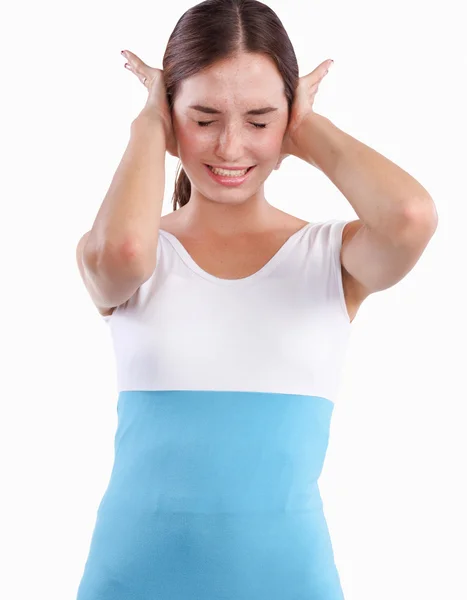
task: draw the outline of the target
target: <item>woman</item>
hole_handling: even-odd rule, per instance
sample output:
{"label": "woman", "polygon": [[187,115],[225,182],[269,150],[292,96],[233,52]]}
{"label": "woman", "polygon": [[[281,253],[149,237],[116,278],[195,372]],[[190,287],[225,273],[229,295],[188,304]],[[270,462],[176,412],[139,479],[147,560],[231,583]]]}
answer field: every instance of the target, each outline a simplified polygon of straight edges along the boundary
{"label": "woman", "polygon": [[[329,60],[300,80],[293,47],[277,15],[264,4],[251,0],[208,0],[188,10],[178,22],[166,48],[162,71],[148,66],[131,52],[124,52],[128,67],[148,89],[148,103],[132,124],[130,142],[93,226],[78,246],[78,263],[89,293],[112,330],[117,363],[119,398],[114,467],[98,512],[90,549],[78,593],[78,600],[257,600],[342,600],[343,594],[318,486],[326,452],[331,418],[353,317],[364,298],[397,282],[414,266],[436,228],[436,212],[428,192],[403,170],[311,110],[317,89],[329,66]],[[362,220],[309,223],[270,206],[264,195],[264,181],[289,153],[324,171],[352,205]],[[183,169],[176,183],[173,212],[162,218],[165,150],[180,158]],[[229,170],[249,170],[240,175]]]}

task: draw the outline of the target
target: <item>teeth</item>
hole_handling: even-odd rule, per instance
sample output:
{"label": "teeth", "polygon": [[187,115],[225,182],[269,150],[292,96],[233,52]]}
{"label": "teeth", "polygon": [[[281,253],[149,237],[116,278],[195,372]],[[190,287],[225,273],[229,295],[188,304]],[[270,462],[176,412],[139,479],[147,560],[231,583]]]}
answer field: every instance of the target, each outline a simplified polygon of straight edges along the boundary
{"label": "teeth", "polygon": [[238,170],[233,171],[222,169],[214,168],[210,166],[209,167],[213,173],[224,176],[233,177],[237,177],[244,176],[247,172],[249,168],[246,169],[242,171],[238,171]]}

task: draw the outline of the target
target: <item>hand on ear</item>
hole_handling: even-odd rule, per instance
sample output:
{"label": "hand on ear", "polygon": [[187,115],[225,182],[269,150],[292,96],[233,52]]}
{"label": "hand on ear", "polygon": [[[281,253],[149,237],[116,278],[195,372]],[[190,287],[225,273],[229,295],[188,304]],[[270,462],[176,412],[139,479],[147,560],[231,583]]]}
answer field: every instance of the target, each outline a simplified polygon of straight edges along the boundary
{"label": "hand on ear", "polygon": [[315,114],[313,110],[313,103],[321,81],[325,77],[334,61],[329,59],[325,61],[309,74],[300,78],[295,93],[288,126],[285,132],[281,148],[281,153],[278,161],[275,167],[275,171],[279,169],[282,162],[287,156],[293,155],[300,157],[299,149],[295,140],[295,135],[301,124],[309,114]]}

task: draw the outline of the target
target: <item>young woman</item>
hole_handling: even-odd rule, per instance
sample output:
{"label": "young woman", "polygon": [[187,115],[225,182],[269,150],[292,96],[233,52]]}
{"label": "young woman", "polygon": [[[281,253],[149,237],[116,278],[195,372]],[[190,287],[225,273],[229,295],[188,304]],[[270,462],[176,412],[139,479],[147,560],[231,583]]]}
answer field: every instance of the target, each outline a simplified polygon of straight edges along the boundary
{"label": "young woman", "polygon": [[[95,305],[111,327],[117,363],[119,398],[114,467],[98,512],[89,553],[78,593],[78,600],[342,600],[343,595],[318,485],[326,453],[331,418],[353,318],[363,300],[370,294],[392,286],[414,267],[436,228],[436,211],[428,192],[407,173],[312,110],[315,94],[332,61],[327,60],[301,79],[292,45],[276,13],[256,0],[207,0],[185,12],[169,39],[161,70],[150,67],[130,51],[123,52],[127,66],[149,90],[146,106],[131,125],[131,139],[92,228],[77,245],[79,269]],[[264,182],[287,155],[295,155],[326,174],[353,206],[360,220],[311,223],[272,207],[264,196]],[[175,186],[172,213],[162,217],[166,150],[184,165]],[[290,182],[290,194],[313,195]]]}

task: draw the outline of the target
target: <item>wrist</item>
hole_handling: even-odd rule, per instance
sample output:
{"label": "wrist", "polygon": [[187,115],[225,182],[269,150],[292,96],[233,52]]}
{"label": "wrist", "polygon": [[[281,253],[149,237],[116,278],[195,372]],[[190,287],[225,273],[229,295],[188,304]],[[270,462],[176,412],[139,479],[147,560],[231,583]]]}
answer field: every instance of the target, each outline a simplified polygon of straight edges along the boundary
{"label": "wrist", "polygon": [[157,128],[160,127],[164,131],[164,135],[166,134],[165,125],[161,116],[157,112],[149,110],[148,108],[144,108],[139,114],[132,122],[132,128],[141,126],[146,127],[153,127]]}
{"label": "wrist", "polygon": [[321,171],[323,169],[318,165],[316,161],[321,162],[321,154],[327,150],[327,132],[331,123],[327,118],[313,111],[306,115],[292,133],[291,140],[294,150],[294,154],[299,158],[310,164]]}

